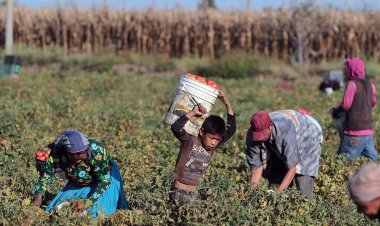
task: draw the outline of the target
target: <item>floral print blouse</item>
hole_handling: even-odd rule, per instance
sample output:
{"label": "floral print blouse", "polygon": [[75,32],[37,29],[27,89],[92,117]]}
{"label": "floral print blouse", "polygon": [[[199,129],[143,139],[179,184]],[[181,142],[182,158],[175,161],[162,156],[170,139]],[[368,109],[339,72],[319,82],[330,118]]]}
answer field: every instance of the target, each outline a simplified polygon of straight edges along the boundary
{"label": "floral print blouse", "polygon": [[54,181],[55,177],[56,169],[59,168],[65,173],[66,177],[69,181],[81,186],[88,186],[92,181],[97,182],[95,190],[91,195],[89,199],[95,202],[109,186],[110,180],[111,160],[103,145],[99,142],[89,138],[89,150],[88,157],[82,160],[78,165],[74,166],[70,164],[66,155],[57,153],[55,153],[53,149],[45,164],[44,173],[39,179],[35,188],[35,195],[40,194],[44,195],[46,191],[46,186]]}

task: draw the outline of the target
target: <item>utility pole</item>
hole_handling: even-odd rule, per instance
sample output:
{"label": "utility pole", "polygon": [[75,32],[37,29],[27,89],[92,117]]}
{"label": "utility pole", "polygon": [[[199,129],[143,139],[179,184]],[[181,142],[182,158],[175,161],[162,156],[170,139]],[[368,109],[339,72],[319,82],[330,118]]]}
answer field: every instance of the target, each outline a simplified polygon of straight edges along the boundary
{"label": "utility pole", "polygon": [[7,0],[6,20],[6,44],[5,42],[6,50],[6,54],[8,55],[12,54],[13,40],[13,0]]}

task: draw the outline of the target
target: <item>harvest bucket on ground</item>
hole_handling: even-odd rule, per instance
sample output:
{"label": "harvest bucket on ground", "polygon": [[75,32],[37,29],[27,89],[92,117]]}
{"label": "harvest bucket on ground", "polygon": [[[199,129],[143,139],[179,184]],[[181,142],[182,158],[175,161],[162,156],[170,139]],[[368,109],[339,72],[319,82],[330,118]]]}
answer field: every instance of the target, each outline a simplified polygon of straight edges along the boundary
{"label": "harvest bucket on ground", "polygon": [[198,136],[198,132],[206,117],[208,117],[209,113],[212,109],[220,91],[207,85],[194,79],[189,78],[185,76],[181,76],[179,83],[174,94],[173,99],[166,114],[164,119],[164,123],[171,125],[181,116],[184,115],[193,109],[196,104],[192,98],[193,97],[197,103],[201,104],[206,109],[207,113],[201,117],[193,117],[185,124],[184,128],[186,132],[194,136]]}
{"label": "harvest bucket on ground", "polygon": [[5,55],[4,62],[3,71],[4,75],[6,75],[10,78],[18,78],[21,72],[21,58],[17,56],[11,55],[7,55],[6,57]]}

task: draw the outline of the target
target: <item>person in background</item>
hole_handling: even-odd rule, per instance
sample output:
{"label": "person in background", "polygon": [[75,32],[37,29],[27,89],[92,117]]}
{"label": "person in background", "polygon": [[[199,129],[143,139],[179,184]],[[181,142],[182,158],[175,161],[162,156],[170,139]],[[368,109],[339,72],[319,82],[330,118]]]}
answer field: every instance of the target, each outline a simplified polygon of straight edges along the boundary
{"label": "person in background", "polygon": [[340,85],[338,81],[334,80],[326,80],[326,79],[322,81],[319,86],[319,90],[329,95],[330,95],[334,92],[340,89]]}
{"label": "person in background", "polygon": [[252,170],[250,180],[251,186],[256,187],[260,181],[262,176],[267,177],[268,174],[272,178],[280,178],[280,182],[276,192],[282,193],[292,182],[294,178],[297,188],[311,200],[313,197],[313,188],[315,177],[317,176],[320,161],[321,149],[320,144],[323,140],[322,130],[319,124],[315,119],[311,117],[308,111],[302,109],[298,111],[294,110],[282,110],[269,113],[265,111],[256,112],[251,119],[251,127],[248,129],[246,137],[247,152],[247,161]]}
{"label": "person in background", "polygon": [[59,192],[46,208],[47,213],[54,208],[66,202],[71,202],[74,207],[77,211],[86,211],[91,214],[93,218],[104,215],[115,213],[117,209],[128,209],[127,203],[123,189],[123,184],[118,165],[113,161],[103,145],[99,142],[93,139],[88,139],[86,135],[76,130],[66,130],[50,144],[48,146],[51,150],[47,162],[35,161],[39,164],[35,167],[40,170],[40,176],[35,188],[35,196],[32,204],[36,206],[41,206],[43,198],[47,189],[47,185],[52,183],[55,177],[58,168],[64,172],[68,182],[64,188]]}
{"label": "person in background", "polygon": [[205,108],[200,105],[196,105],[191,111],[177,119],[172,125],[171,129],[176,138],[180,141],[181,144],[175,167],[172,173],[173,182],[170,194],[170,200],[174,203],[176,202],[180,205],[188,204],[192,205],[194,200],[202,200],[197,190],[211,161],[216,149],[232,137],[236,130],[236,119],[231,105],[227,97],[225,96],[223,91],[220,91],[219,98],[226,107],[227,113],[227,126],[221,117],[214,115],[207,117],[202,125],[199,132],[199,136],[196,137],[187,133],[184,128],[189,119],[193,117],[199,117],[206,113]]}
{"label": "person in background", "polygon": [[369,80],[365,78],[365,69],[363,61],[358,57],[350,59],[346,59],[345,64],[345,74],[348,80],[345,90],[342,102],[340,106],[332,110],[332,117],[337,118],[342,112],[346,112],[343,135],[341,139],[338,153],[343,154],[347,154],[349,159],[353,160],[361,156],[376,160],[378,159],[378,153],[375,147],[373,138],[374,130],[372,124],[372,109],[375,105],[377,100],[376,97],[376,90],[374,85]]}
{"label": "person in background", "polygon": [[334,92],[344,87],[344,75],[343,71],[339,70],[331,70],[333,71],[329,71],[323,75],[323,79],[320,84],[319,86],[319,90],[327,94],[327,95],[331,95]]}
{"label": "person in background", "polygon": [[358,211],[363,213],[371,219],[376,219],[380,220],[380,164],[376,163],[368,163],[360,168],[354,175],[349,178],[348,184],[348,188],[351,198],[357,206]]}

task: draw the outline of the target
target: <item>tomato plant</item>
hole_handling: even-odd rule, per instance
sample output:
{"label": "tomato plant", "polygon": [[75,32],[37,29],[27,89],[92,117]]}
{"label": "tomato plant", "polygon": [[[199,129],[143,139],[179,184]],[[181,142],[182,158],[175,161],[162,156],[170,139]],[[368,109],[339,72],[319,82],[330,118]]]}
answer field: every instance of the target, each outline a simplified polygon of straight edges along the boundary
{"label": "tomato plant", "polygon": [[[196,207],[186,207],[176,208],[169,204],[169,194],[172,182],[171,175],[177,158],[180,143],[173,136],[169,127],[161,122],[171,100],[173,92],[178,82],[178,77],[160,76],[147,77],[122,74],[96,73],[87,74],[80,71],[58,71],[40,70],[16,80],[0,79],[0,141],[0,192],[0,222],[6,225],[22,225],[25,217],[29,216],[32,225],[161,225],[176,224],[227,225],[376,225],[377,222],[370,221],[356,211],[356,207],[349,198],[346,186],[347,178],[368,160],[362,159],[351,163],[336,153],[339,145],[339,137],[332,125],[328,109],[340,103],[343,92],[339,91],[328,97],[317,92],[315,85],[306,78],[298,78],[291,81],[292,86],[297,87],[294,91],[283,90],[276,84],[279,78],[258,80],[251,78],[229,79],[218,78],[218,83],[224,87],[234,109],[238,116],[236,134],[216,152],[199,189],[207,198]],[[109,154],[119,165],[128,202],[133,209],[128,211],[119,211],[115,214],[94,221],[68,206],[48,214],[42,209],[28,205],[33,197],[34,187],[38,174],[34,166],[34,158],[40,156],[46,158],[46,152],[36,154],[34,150],[44,147],[63,131],[69,128],[76,128],[104,142]],[[314,186],[314,200],[306,200],[296,189],[289,189],[284,195],[267,192],[271,187],[264,179],[257,189],[251,189],[248,183],[250,170],[246,162],[245,149],[245,138],[251,116],[255,111],[266,110],[290,109],[306,109],[321,123],[324,134],[324,140],[319,173]],[[57,180],[47,188],[50,193],[55,194],[64,186],[67,181]],[[218,99],[211,113],[226,117],[225,107]],[[373,120],[376,127],[380,124],[380,117],[376,107]],[[379,135],[376,130],[375,138]]]}

